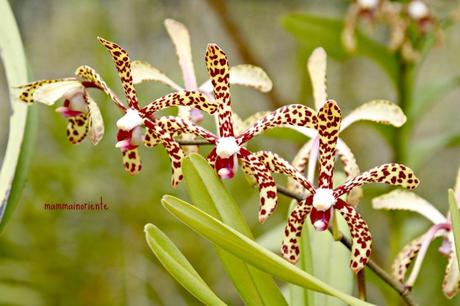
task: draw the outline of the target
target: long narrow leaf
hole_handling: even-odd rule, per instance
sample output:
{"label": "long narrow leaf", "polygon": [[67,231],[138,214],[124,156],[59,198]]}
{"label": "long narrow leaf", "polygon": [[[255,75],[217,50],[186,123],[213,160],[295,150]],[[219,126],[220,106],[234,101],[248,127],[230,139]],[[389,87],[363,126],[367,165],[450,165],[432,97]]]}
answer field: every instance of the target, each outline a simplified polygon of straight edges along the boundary
{"label": "long narrow leaf", "polygon": [[451,189],[450,188],[448,193],[449,199],[449,203],[451,218],[455,244],[458,266],[460,266],[460,217],[459,206],[457,202],[456,196],[453,190]]}
{"label": "long narrow leaf", "polygon": [[315,291],[334,296],[351,305],[373,305],[343,293],[303,271],[271,252],[263,248],[252,240],[243,235],[195,207],[181,200],[171,196],[164,196],[162,200],[163,206],[172,214],[182,222],[201,235],[215,244],[228,251],[252,265],[262,270],[286,281]]}
{"label": "long narrow leaf", "polygon": [[[201,155],[194,154],[184,159],[183,164],[183,170],[186,184],[193,203],[208,214],[223,222],[249,238],[254,239],[249,227],[241,214],[238,206],[234,200],[228,193],[226,189],[209,164]],[[280,290],[271,276],[245,263],[245,262],[217,246],[216,251],[224,266],[226,271],[244,302],[249,305],[263,305],[270,306],[287,305],[287,304]]]}
{"label": "long narrow leaf", "polygon": [[146,236],[146,240],[150,248],[160,262],[169,273],[189,292],[200,301],[206,305],[227,305],[222,301],[216,295],[208,286],[181,252],[167,236],[153,224],[147,224],[144,229]]}
{"label": "long narrow leaf", "polygon": [[[2,232],[14,209],[19,199],[20,194],[24,186],[31,154],[34,135],[32,127],[34,124],[36,115],[34,110],[29,110],[27,106],[21,103],[11,95],[11,113],[9,125],[8,143],[0,172],[0,233]],[[19,32],[11,8],[6,0],[0,0],[0,11],[2,15],[0,19],[0,53],[4,66],[8,86],[15,86],[27,82],[27,69],[25,56]]]}

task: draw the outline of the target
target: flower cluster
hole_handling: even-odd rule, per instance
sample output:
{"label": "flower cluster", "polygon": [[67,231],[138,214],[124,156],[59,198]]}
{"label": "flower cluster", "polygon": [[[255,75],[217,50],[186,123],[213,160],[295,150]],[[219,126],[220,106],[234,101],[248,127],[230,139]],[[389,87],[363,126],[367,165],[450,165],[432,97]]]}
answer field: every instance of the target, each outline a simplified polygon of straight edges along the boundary
{"label": "flower cluster", "polygon": [[[89,132],[92,143],[97,144],[103,136],[104,126],[99,108],[89,95],[88,89],[93,88],[103,91],[112,100],[122,113],[116,124],[118,131],[115,146],[122,152],[124,168],[133,175],[141,170],[139,146],[153,147],[161,143],[171,159],[172,175],[172,185],[176,186],[183,178],[180,162],[186,153],[178,140],[202,138],[214,147],[206,158],[221,179],[232,179],[240,163],[245,173],[253,177],[259,189],[260,198],[259,221],[264,222],[275,210],[277,203],[277,188],[272,173],[285,174],[297,183],[296,187],[306,198],[297,204],[289,217],[282,249],[283,256],[294,263],[299,255],[298,241],[304,221],[308,215],[314,227],[319,231],[327,230],[336,209],[348,223],[353,242],[351,268],[356,272],[363,268],[369,259],[371,243],[371,235],[365,222],[355,208],[357,200],[343,200],[342,196],[367,183],[384,183],[412,189],[418,185],[418,181],[411,169],[399,164],[386,164],[372,169],[361,174],[351,151],[339,137],[339,133],[352,123],[361,120],[368,120],[399,126],[404,123],[405,117],[399,108],[387,101],[377,100],[363,105],[343,120],[337,102],[327,99],[326,86],[326,55],[323,49],[315,50],[308,64],[313,84],[316,110],[300,104],[287,105],[270,112],[258,113],[243,122],[232,110],[230,84],[238,84],[248,86],[264,92],[271,90],[272,82],[261,68],[248,65],[241,65],[230,68],[228,59],[224,51],[216,44],[209,44],[206,51],[205,60],[210,79],[201,86],[197,86],[190,49],[190,39],[186,27],[174,20],[166,20],[165,25],[175,45],[185,84],[182,88],[153,66],[142,61],[131,61],[126,51],[118,45],[103,38],[98,39],[112,57],[123,87],[126,104],[115,94],[92,68],[86,66],[78,67],[76,77],[35,82],[20,87],[19,99],[27,103],[40,102],[50,106],[63,99],[63,105],[56,110],[69,120],[67,132],[70,142],[76,144],[81,142]],[[274,153],[268,151],[252,152],[245,147],[251,139],[269,129],[287,126],[311,137],[310,142],[301,150],[293,165]],[[175,91],[141,106],[134,85],[145,81],[159,81],[169,86]],[[340,186],[333,187],[334,164],[337,153],[344,162],[348,180]],[[320,171],[317,188],[312,181],[312,176],[305,178],[303,174],[307,159],[314,170],[318,158]],[[216,117],[216,133],[199,126],[202,115],[201,111]],[[158,111],[170,107],[179,107],[178,116],[156,116]]]}
{"label": "flower cluster", "polygon": [[[460,272],[458,264],[454,238],[452,228],[450,215],[445,216],[437,210],[434,206],[424,199],[412,192],[396,190],[373,199],[373,207],[377,209],[394,210],[401,210],[417,212],[434,224],[427,231],[404,247],[395,259],[392,267],[394,277],[404,284],[409,291],[415,283],[423,261],[430,245],[433,240],[438,237],[442,238],[442,244],[439,250],[440,254],[446,256],[448,259],[445,275],[442,285],[443,291],[447,298],[451,298],[460,291]],[[455,187],[455,193],[457,205],[460,205],[460,169],[459,167]],[[405,275],[415,258],[415,261],[409,278],[405,281]]]}
{"label": "flower cluster", "polygon": [[412,0],[402,3],[394,1],[384,0],[356,0],[349,6],[344,28],[342,32],[342,41],[346,49],[352,52],[357,48],[357,42],[355,30],[358,22],[363,21],[368,23],[374,26],[378,23],[383,23],[389,27],[390,36],[388,44],[388,48],[392,51],[400,51],[404,59],[408,61],[414,61],[418,60],[420,55],[415,45],[419,39],[424,37],[431,32],[439,43],[442,39],[441,22],[435,15],[429,5],[423,0]]}

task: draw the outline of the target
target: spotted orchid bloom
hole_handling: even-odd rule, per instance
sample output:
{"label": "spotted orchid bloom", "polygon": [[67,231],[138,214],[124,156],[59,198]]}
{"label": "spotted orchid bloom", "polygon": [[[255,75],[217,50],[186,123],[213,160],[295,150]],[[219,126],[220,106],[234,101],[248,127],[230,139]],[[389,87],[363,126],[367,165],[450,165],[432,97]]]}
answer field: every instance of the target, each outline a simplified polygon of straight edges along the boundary
{"label": "spotted orchid bloom", "polygon": [[329,99],[318,112],[316,128],[319,133],[319,154],[320,172],[318,182],[318,187],[314,187],[312,183],[303,176],[296,168],[274,153],[262,151],[253,154],[273,172],[287,175],[293,178],[309,192],[305,199],[299,202],[290,214],[284,234],[282,249],[282,255],[288,260],[294,263],[298,260],[300,249],[298,244],[304,223],[308,215],[314,228],[319,231],[327,230],[336,209],[343,216],[348,225],[353,242],[352,249],[351,268],[355,273],[362,269],[368,261],[371,250],[371,236],[366,223],[354,207],[340,197],[353,189],[369,183],[382,183],[400,186],[413,190],[419,183],[412,170],[402,164],[385,164],[371,169],[359,175],[349,179],[343,184],[333,189],[333,175],[338,136],[340,130],[341,118],[340,110],[336,102]]}
{"label": "spotted orchid bloom", "polygon": [[417,38],[425,36],[429,33],[432,32],[437,42],[440,43],[443,39],[443,34],[438,20],[434,15],[430,7],[426,1],[420,0],[411,0],[402,8],[402,13],[404,21],[404,26],[399,30],[404,33],[405,38],[401,48],[402,55],[405,60],[411,62],[416,61],[420,59],[420,54],[414,46],[414,34]]}
{"label": "spotted orchid bloom", "polygon": [[179,145],[174,139],[170,132],[174,118],[158,120],[154,115],[156,111],[169,107],[178,106],[188,106],[200,109],[211,114],[215,112],[217,108],[215,103],[209,100],[202,94],[196,91],[191,91],[183,90],[169,94],[153,101],[144,107],[140,107],[133,81],[131,69],[131,62],[126,51],[118,45],[99,37],[99,40],[107,49],[112,56],[122,84],[126,98],[128,101],[128,107],[122,105],[122,109],[124,114],[117,122],[118,131],[116,147],[120,149],[123,155],[123,162],[126,170],[133,174],[138,173],[141,169],[141,163],[138,151],[138,146],[144,143],[148,148],[160,143],[165,147],[171,160],[172,170],[172,185],[176,187],[183,177],[181,167],[181,161],[183,153]]}
{"label": "spotted orchid bloom", "polygon": [[[195,74],[191,51],[190,35],[188,30],[184,24],[172,19],[166,19],[164,24],[169,35],[175,47],[184,83],[183,88],[155,67],[143,61],[133,61],[131,65],[134,84],[145,82],[160,82],[170,87],[176,91],[188,90],[191,91],[199,91],[205,95],[208,99],[213,100],[212,87],[211,81],[209,80],[198,86]],[[272,82],[265,72],[261,68],[251,65],[238,65],[230,68],[230,84],[242,85],[254,88],[262,92],[267,92],[271,90],[272,86]],[[178,117],[198,123],[202,120],[203,115],[199,109],[183,106],[178,107]],[[180,136],[182,140],[193,140],[195,136],[188,134],[183,134]],[[191,152],[196,152],[198,147],[188,146],[182,149]]]}
{"label": "spotted orchid bloom", "polygon": [[267,168],[256,158],[251,156],[251,152],[245,147],[246,143],[256,136],[268,129],[289,125],[302,126],[314,128],[316,120],[316,112],[310,108],[299,104],[288,105],[281,107],[274,111],[259,116],[256,121],[254,116],[244,124],[252,123],[240,133],[241,127],[233,125],[236,118],[236,123],[241,123],[240,119],[233,114],[231,106],[229,66],[227,56],[217,44],[209,44],[207,50],[205,58],[214,91],[214,95],[217,106],[217,135],[182,118],[177,118],[173,125],[174,135],[186,132],[203,138],[215,146],[208,156],[208,160],[215,169],[221,179],[232,179],[240,161],[245,171],[253,176],[259,188],[260,194],[259,222],[264,222],[275,209],[277,202],[276,185]]}
{"label": "spotted orchid bloom", "polygon": [[[354,123],[361,121],[370,121],[393,126],[398,127],[402,126],[406,122],[406,117],[400,107],[386,100],[374,100],[361,105],[350,113],[343,119],[339,130],[339,134]],[[318,47],[312,53],[308,61],[307,67],[311,80],[313,91],[314,100],[316,111],[322,108],[327,99],[326,73],[327,67],[327,55],[324,49]],[[308,161],[308,169],[307,178],[313,182],[318,157],[320,136],[317,130],[305,127],[300,127],[290,126],[290,128],[302,133],[311,139],[299,150],[292,163],[292,165],[299,171],[303,173]],[[336,148],[338,156],[343,163],[345,173],[349,178],[357,176],[360,172],[354,156],[351,150],[345,142],[340,138],[338,138]],[[361,188],[355,188],[348,198],[348,203],[356,206],[362,194]],[[289,187],[301,193],[302,187],[291,180]]]}
{"label": "spotted orchid bloom", "polygon": [[[401,210],[417,212],[434,224],[425,233],[408,243],[397,256],[392,266],[392,270],[393,276],[410,290],[414,285],[431,242],[436,238],[442,238],[442,244],[439,250],[440,254],[448,257],[448,261],[442,286],[443,291],[446,297],[451,298],[455,296],[460,290],[460,272],[458,264],[454,238],[452,230],[450,215],[445,216],[437,210],[434,206],[424,199],[412,192],[396,190],[373,199],[373,206],[375,209],[394,210]],[[457,174],[455,190],[456,199],[460,210],[460,167]],[[406,279],[407,272],[413,262],[413,267],[409,277]]]}
{"label": "spotted orchid bloom", "polygon": [[349,7],[348,11],[345,18],[344,28],[341,36],[344,47],[350,52],[354,52],[357,48],[356,33],[357,24],[361,20],[369,24],[373,25],[378,22],[382,22],[386,24],[390,27],[390,37],[388,45],[388,48],[393,51],[397,50],[402,44],[404,40],[404,33],[401,29],[404,23],[400,15],[401,4],[386,0],[355,0]]}
{"label": "spotted orchid bloom", "polygon": [[89,133],[91,142],[96,145],[104,135],[104,126],[102,117],[99,109],[96,103],[89,94],[88,89],[93,88],[98,89],[104,92],[121,106],[121,102],[118,99],[95,70],[88,66],[79,66],[75,72],[76,77],[45,80],[41,80],[17,87],[16,89],[20,90],[19,96],[19,100],[25,103],[31,104],[37,102],[50,106],[54,105],[58,100],[63,100],[63,105],[55,110],[68,120],[67,131],[67,138],[73,144],[77,144],[83,141]]}

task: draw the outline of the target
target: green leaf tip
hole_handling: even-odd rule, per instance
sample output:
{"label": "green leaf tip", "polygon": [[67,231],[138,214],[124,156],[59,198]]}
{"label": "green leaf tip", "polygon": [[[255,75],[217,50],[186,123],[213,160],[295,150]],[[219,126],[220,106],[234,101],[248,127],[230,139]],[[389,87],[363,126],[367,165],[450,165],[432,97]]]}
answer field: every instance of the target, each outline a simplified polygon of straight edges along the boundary
{"label": "green leaf tip", "polygon": [[205,305],[226,305],[212,290],[205,282],[187,259],[170,239],[157,227],[150,223],[144,226],[144,230],[146,235],[146,241],[151,250],[165,269],[176,279],[178,283],[182,285],[187,291]]}

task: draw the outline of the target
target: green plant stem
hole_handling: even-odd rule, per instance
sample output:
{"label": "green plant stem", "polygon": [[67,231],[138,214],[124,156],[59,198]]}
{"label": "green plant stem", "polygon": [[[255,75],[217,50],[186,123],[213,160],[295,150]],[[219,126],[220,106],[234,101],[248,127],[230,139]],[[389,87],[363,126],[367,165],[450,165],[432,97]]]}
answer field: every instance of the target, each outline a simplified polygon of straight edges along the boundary
{"label": "green plant stem", "polygon": [[[399,106],[407,117],[406,123],[400,128],[395,130],[393,146],[394,158],[395,162],[411,165],[409,153],[410,140],[413,126],[412,114],[413,91],[415,80],[415,65],[412,63],[407,63],[401,57],[400,60],[399,78],[397,84],[397,97]],[[388,258],[391,259],[395,257],[401,248],[402,242],[402,233],[404,221],[400,216],[392,216],[389,220],[390,229],[389,236],[390,245],[389,249]]]}
{"label": "green plant stem", "polygon": [[356,276],[357,276],[358,292],[359,298],[362,300],[366,301],[367,299],[367,294],[365,276],[365,271],[364,269],[360,271],[359,271]]}

